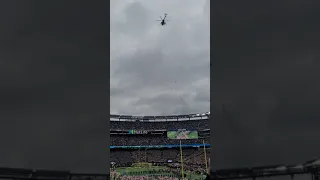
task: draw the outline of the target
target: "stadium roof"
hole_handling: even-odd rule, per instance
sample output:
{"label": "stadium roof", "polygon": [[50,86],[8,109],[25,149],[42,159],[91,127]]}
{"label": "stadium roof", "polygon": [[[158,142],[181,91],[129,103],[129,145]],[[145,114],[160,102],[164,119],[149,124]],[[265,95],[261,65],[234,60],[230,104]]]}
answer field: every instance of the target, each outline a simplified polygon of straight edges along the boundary
{"label": "stadium roof", "polygon": [[110,117],[111,120],[139,120],[143,121],[156,120],[154,121],[161,120],[166,120],[170,119],[175,120],[187,120],[194,119],[194,120],[198,119],[202,119],[202,118],[206,119],[210,116],[210,112],[205,112],[207,113],[188,114],[184,115],[176,115],[158,116],[142,116],[124,115],[117,115],[111,114]]}

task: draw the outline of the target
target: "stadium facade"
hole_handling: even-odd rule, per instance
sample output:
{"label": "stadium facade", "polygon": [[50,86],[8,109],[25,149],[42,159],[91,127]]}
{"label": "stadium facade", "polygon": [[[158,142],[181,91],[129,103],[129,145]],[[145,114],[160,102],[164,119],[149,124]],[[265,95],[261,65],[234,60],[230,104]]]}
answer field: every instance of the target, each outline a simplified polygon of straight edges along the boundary
{"label": "stadium facade", "polygon": [[210,130],[208,124],[210,117],[210,112],[205,113],[182,115],[158,116],[140,116],[118,115],[111,115],[110,126],[110,151],[111,157],[110,161],[112,169],[122,176],[146,176],[150,177],[159,174],[178,178],[185,176],[190,179],[203,179],[202,176],[208,172],[208,164],[210,153]]}

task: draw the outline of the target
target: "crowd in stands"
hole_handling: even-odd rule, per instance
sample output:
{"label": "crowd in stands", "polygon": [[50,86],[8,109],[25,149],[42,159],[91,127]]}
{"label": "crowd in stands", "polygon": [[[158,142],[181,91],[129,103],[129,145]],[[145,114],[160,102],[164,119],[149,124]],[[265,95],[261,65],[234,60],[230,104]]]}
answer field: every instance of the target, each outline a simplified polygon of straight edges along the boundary
{"label": "crowd in stands", "polygon": [[[169,160],[171,164],[172,163],[180,162],[180,150],[179,148],[177,149],[153,149],[147,150],[149,149],[141,150],[112,150],[110,151],[111,157],[110,161],[113,162],[118,165],[126,164],[130,164],[140,162],[163,163],[167,163]],[[204,152],[203,148],[193,148],[191,149],[183,149],[182,153],[184,162],[187,164],[198,166],[201,166],[205,164],[204,156]],[[210,152],[210,148],[206,148],[207,157],[209,157]]]}
{"label": "crowd in stands", "polygon": [[[152,179],[165,180],[176,180],[181,179],[180,175],[181,171],[180,167],[181,163],[180,150],[179,148],[164,149],[165,148],[157,149],[144,149],[110,149],[111,159],[109,161],[113,163],[114,167],[131,167],[134,163],[145,162],[151,163],[156,166],[163,166],[168,167],[171,175],[166,175],[153,172],[148,175],[141,171],[136,174],[121,174],[111,169],[111,179],[123,180],[140,179],[150,179],[150,174],[152,175]],[[128,146],[169,145],[177,145],[181,143],[184,144],[197,144],[210,143],[210,135],[202,136],[199,132],[200,139],[169,139],[166,133],[158,135],[127,135],[111,134],[111,146]],[[201,130],[208,129],[208,119],[201,120],[178,121],[156,122],[124,121],[110,121],[110,130],[162,130],[189,129],[187,130],[195,129],[201,132]],[[182,150],[182,158],[184,162],[184,170],[187,172],[202,174],[206,173],[206,163],[204,153],[206,152],[208,158],[210,155],[210,150],[208,147],[206,151],[202,148],[187,148]],[[187,177],[183,180],[194,179],[190,177]]]}
{"label": "crowd in stands", "polygon": [[175,128],[184,129],[209,129],[208,120],[209,119],[205,119],[201,120],[196,120],[178,121],[158,122],[150,122],[130,121],[110,121],[110,129],[114,129],[129,130],[133,129],[142,130],[146,130],[165,129],[177,129]]}
{"label": "crowd in stands", "polygon": [[[202,130],[208,128],[208,119],[202,120],[194,120],[186,121],[170,122],[172,121],[166,122],[143,122],[135,121],[131,122],[121,121],[110,121],[110,128],[116,130],[114,129],[123,130],[149,130],[172,129],[193,129]],[[162,145],[179,144],[180,140],[172,139],[168,139],[166,134],[155,136],[149,135],[145,136],[139,135],[132,135],[128,136],[122,135],[111,135],[111,139],[110,144],[112,146],[132,146],[155,145]],[[200,138],[198,139],[193,139],[181,140],[184,145],[185,144],[202,144],[205,139],[205,143],[209,143],[209,138]],[[198,135],[200,136],[201,131]]]}
{"label": "crowd in stands", "polygon": [[[147,176],[149,175],[134,175],[136,176],[128,175],[121,175],[115,171],[110,170],[110,179],[113,180],[151,180],[149,179],[156,180],[180,180],[183,178],[173,176],[157,175]],[[194,180],[194,178],[186,176],[183,180]],[[198,180],[205,180],[205,176],[202,178]]]}
{"label": "crowd in stands", "polygon": [[[151,177],[146,175],[140,175],[135,176],[125,175],[121,175],[115,171],[111,171],[110,178],[111,176],[111,180],[151,180],[149,179],[156,180],[180,180],[183,178],[169,176],[161,175],[152,175]],[[191,177],[189,178],[187,177],[186,177],[182,180],[195,180]],[[201,180],[205,180],[205,175],[202,179],[198,179]]]}
{"label": "crowd in stands", "polygon": [[[110,145],[113,146],[134,146],[153,145],[165,145],[180,144],[180,140],[176,139],[168,139],[167,136],[129,136],[131,137],[120,135],[114,135],[110,137]],[[206,142],[204,143],[209,143],[209,138],[204,138],[206,139],[184,139],[181,140],[182,144],[202,144],[203,142],[203,140]]]}
{"label": "crowd in stands", "polygon": [[[178,177],[181,172],[180,149],[152,149],[150,150],[129,150],[111,151],[111,162],[115,163],[114,167],[130,167],[132,164],[142,162],[151,162],[155,166],[165,166],[169,168],[166,171],[172,175],[170,176],[166,176],[162,175],[156,176],[152,176],[152,179],[161,179],[165,180],[181,179]],[[204,156],[204,149],[200,148],[194,148],[190,149],[184,149],[182,153],[183,162],[184,166],[184,171],[189,174],[196,174],[200,175],[206,173],[206,168]],[[151,177],[146,175],[145,176],[146,172],[141,171],[136,174],[123,174],[121,175],[115,171],[110,170],[114,179],[147,179]],[[207,157],[211,156],[210,155],[210,148],[206,148]],[[163,173],[165,172],[148,172],[154,175]],[[186,176],[188,177],[184,180],[193,178]]]}

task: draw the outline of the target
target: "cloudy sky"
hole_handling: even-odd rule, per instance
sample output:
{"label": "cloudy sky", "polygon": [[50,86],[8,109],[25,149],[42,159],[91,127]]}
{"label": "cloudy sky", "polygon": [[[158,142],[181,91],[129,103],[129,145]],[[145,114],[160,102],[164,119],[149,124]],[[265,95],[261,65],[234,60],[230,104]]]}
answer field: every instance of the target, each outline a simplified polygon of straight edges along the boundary
{"label": "cloudy sky", "polygon": [[[209,0],[184,0],[182,4],[180,0],[111,0],[111,9],[110,20],[111,30],[110,35],[111,57],[110,104],[111,108],[110,113],[115,114],[146,115],[163,115],[193,113],[204,112],[210,111],[210,54],[209,49],[210,45]],[[156,20],[164,17],[164,13],[168,13],[168,21],[167,26],[162,27]]]}

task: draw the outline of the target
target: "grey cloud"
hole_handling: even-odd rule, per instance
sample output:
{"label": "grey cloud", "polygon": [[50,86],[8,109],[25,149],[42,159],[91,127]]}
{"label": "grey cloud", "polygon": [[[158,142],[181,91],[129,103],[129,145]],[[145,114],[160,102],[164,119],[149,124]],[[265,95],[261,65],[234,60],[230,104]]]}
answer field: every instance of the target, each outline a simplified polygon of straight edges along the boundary
{"label": "grey cloud", "polygon": [[[209,101],[210,97],[209,92],[209,78],[210,74],[209,67],[209,26],[205,16],[207,12],[203,12],[205,1],[179,3],[180,8],[176,9],[172,7],[179,1],[168,1],[164,4],[153,1],[140,1],[138,2],[117,4],[116,9],[123,9],[122,13],[117,13],[111,14],[111,33],[113,37],[111,41],[111,46],[122,48],[120,49],[111,48],[112,55],[111,76],[111,112],[122,112],[126,114],[143,114],[153,115],[193,113],[197,112],[208,111],[210,105]],[[167,12],[170,20],[164,28],[155,20]],[[202,93],[202,99],[193,97],[199,91],[209,93]],[[192,13],[198,13],[194,17],[190,17]],[[198,83],[206,80],[207,83]],[[167,9],[162,13],[161,9]]]}
{"label": "grey cloud", "polygon": [[[138,99],[140,100],[133,105],[137,106],[142,105],[146,105],[146,104],[151,107],[151,109],[155,112],[160,111],[157,109],[165,109],[164,112],[166,112],[161,114],[162,115],[169,115],[165,113],[173,114],[182,114],[187,113],[187,114],[196,110],[198,108],[194,108],[193,105],[188,103],[182,96],[170,93],[163,93],[155,97]],[[167,106],[163,106],[163,104],[170,104]]]}
{"label": "grey cloud", "polygon": [[117,29],[123,31],[123,33],[127,34],[127,33],[132,35],[133,36],[143,36],[151,25],[152,25],[151,18],[148,14],[150,13],[141,3],[137,2],[133,2],[126,7],[125,12],[125,16],[126,20],[123,24],[119,24],[122,25]]}
{"label": "grey cloud", "polygon": [[[187,55],[173,55],[173,57],[169,57],[172,55],[165,55],[157,50],[153,51],[152,50],[147,52],[145,51],[138,52],[134,55],[130,57],[126,57],[130,60],[122,60],[123,64],[120,65],[120,67],[116,73],[120,73],[129,79],[123,79],[124,83],[127,81],[130,83],[137,83],[141,86],[142,84],[151,85],[155,85],[157,84],[162,85],[162,83],[170,83],[170,85],[173,81],[177,81],[180,83],[192,83],[192,81],[197,80],[201,76],[208,77],[209,75],[207,63],[202,61],[206,59],[204,58],[209,58],[209,56],[204,57],[200,54],[190,55],[186,52]],[[137,78],[133,81],[129,81],[133,78]],[[177,64],[177,59],[179,60]]]}

